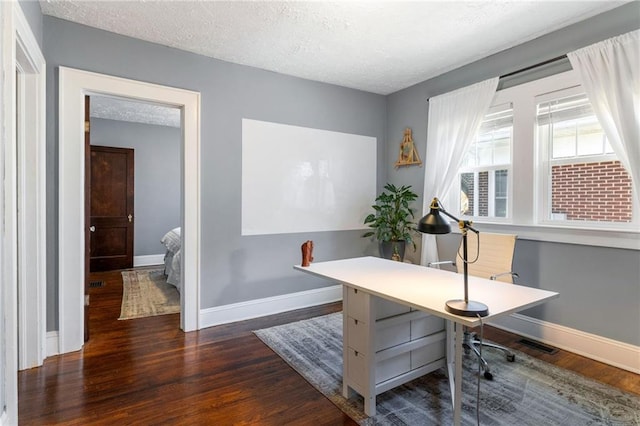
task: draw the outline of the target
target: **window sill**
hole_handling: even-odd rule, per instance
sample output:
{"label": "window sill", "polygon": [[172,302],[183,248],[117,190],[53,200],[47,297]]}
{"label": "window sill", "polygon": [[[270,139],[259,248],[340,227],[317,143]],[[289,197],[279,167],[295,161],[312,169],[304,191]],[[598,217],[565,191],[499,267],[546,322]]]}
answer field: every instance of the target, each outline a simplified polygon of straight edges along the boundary
{"label": "window sill", "polygon": [[[631,230],[627,231],[615,230],[598,230],[583,228],[572,228],[548,225],[516,225],[512,224],[483,222],[476,221],[473,226],[481,232],[510,233],[517,234],[519,239],[582,245],[638,250],[640,251],[640,230]],[[457,229],[452,232],[460,232]]]}

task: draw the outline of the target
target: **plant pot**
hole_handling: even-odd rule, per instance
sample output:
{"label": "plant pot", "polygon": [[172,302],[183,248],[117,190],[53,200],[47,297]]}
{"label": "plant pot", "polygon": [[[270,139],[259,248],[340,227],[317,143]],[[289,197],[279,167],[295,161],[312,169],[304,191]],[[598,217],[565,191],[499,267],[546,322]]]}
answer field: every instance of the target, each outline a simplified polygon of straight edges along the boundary
{"label": "plant pot", "polygon": [[379,242],[379,250],[381,258],[403,261],[404,259],[406,243],[403,239],[399,241],[387,241]]}

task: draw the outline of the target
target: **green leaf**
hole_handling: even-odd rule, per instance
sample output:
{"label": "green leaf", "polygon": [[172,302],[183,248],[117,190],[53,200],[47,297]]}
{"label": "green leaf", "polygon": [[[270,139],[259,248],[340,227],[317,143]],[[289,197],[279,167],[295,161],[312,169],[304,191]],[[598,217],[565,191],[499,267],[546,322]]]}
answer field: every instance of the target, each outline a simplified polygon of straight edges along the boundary
{"label": "green leaf", "polygon": [[397,186],[391,183],[386,183],[382,192],[375,199],[376,203],[372,206],[374,213],[367,215],[364,221],[372,230],[365,233],[362,237],[369,237],[373,236],[380,241],[391,241],[404,240],[413,245],[415,251],[416,247],[411,234],[417,234],[414,210],[411,204],[419,197],[412,190],[410,185]]}

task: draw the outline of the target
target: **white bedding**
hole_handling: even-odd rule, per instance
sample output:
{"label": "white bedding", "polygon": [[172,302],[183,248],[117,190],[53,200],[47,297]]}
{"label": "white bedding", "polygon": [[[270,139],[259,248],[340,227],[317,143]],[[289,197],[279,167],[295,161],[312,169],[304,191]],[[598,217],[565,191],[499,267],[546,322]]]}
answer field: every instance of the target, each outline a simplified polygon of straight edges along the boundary
{"label": "white bedding", "polygon": [[165,265],[165,274],[167,277],[167,283],[175,286],[180,292],[181,262],[181,228],[177,227],[169,231],[162,237],[161,242],[166,248],[166,252],[164,261]]}

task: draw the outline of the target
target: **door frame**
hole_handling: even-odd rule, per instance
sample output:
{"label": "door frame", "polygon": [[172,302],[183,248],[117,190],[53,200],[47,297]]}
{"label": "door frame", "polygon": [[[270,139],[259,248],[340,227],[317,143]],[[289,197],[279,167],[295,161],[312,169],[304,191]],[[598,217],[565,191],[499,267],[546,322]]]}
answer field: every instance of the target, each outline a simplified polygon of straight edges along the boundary
{"label": "door frame", "polygon": [[200,329],[200,178],[200,93],[181,89],[69,68],[60,66],[59,71],[59,101],[58,105],[59,123],[59,173],[58,190],[59,202],[58,221],[59,271],[58,278],[59,352],[64,353],[80,350],[84,342],[84,262],[78,262],[85,256],[84,241],[85,230],[84,209],[84,179],[85,175],[84,156],[84,95],[116,96],[181,108],[182,126],[182,225],[182,282],[180,327],[184,332]]}
{"label": "door frame", "polygon": [[22,13],[16,13],[16,66],[18,73],[16,84],[16,95],[20,109],[16,113],[17,174],[18,202],[18,236],[19,240],[18,257],[22,262],[18,264],[18,334],[19,338],[18,357],[18,369],[22,370],[42,365],[46,354],[46,127],[46,64],[38,45]]}
{"label": "door frame", "polygon": [[[5,182],[0,187],[0,214],[5,224],[0,240],[0,262],[2,289],[4,340],[2,344],[4,381],[1,385],[4,406],[0,414],[0,424],[16,424],[18,416],[17,370],[41,365],[45,356],[46,334],[46,106],[46,64],[39,45],[18,2],[0,2],[0,19],[2,23],[2,55],[0,62],[5,77],[1,88],[3,105],[0,126],[3,130],[1,134],[0,165]],[[18,259],[29,259],[28,264]]]}

